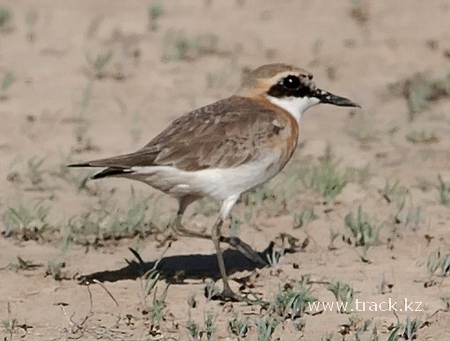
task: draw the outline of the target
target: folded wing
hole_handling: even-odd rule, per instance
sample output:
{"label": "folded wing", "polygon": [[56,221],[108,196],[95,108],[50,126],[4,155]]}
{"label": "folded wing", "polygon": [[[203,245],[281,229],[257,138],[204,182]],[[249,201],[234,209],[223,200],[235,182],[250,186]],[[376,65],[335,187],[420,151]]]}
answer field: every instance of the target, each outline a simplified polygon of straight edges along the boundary
{"label": "folded wing", "polygon": [[264,147],[273,143],[272,139],[284,128],[281,123],[274,118],[273,111],[248,98],[238,97],[231,97],[193,111],[175,120],[160,134],[141,149],[133,153],[71,165],[73,167],[108,167],[93,177],[97,178],[132,173],[132,167],[138,166],[145,167],[165,165],[175,167],[180,170],[193,171],[209,168],[224,168],[235,167],[258,158]]}

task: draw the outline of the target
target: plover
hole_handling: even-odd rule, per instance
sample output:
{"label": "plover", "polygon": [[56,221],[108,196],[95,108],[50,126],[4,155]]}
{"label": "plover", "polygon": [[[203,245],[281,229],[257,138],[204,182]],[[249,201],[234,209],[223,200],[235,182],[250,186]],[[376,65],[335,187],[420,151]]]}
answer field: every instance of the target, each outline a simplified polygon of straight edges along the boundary
{"label": "plover", "polygon": [[[359,105],[344,97],[340,97],[316,87],[312,74],[305,70],[288,64],[270,64],[259,67],[246,76],[242,84],[232,96],[187,113],[175,120],[163,131],[141,149],[133,153],[71,165],[73,167],[105,167],[92,178],[119,177],[141,181],[178,199],[179,207],[173,229],[184,235],[212,239],[217,255],[219,268],[223,283],[222,298],[234,300],[242,298],[233,292],[229,284],[220,242],[227,242],[240,250],[248,257],[257,261],[259,256],[247,244],[236,238],[221,237],[221,227],[241,194],[269,180],[282,170],[293,154],[298,142],[300,120],[303,113],[309,108],[317,104],[324,103],[347,107],[359,107]],[[181,223],[182,216],[189,204],[203,197],[210,197],[221,202],[220,211],[210,236],[184,229]]]}

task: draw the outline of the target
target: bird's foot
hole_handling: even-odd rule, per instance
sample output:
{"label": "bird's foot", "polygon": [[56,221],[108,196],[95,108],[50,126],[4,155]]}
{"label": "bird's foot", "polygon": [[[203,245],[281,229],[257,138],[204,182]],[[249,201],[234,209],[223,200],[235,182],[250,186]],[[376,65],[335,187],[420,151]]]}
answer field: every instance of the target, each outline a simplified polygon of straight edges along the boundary
{"label": "bird's foot", "polygon": [[229,302],[240,302],[245,301],[245,298],[239,294],[237,294],[230,289],[232,288],[225,288],[222,292],[222,293],[214,295],[211,299]]}
{"label": "bird's foot", "polygon": [[221,241],[228,243],[230,245],[240,252],[247,258],[253,262],[257,264],[266,265],[268,264],[266,260],[262,257],[260,253],[252,249],[248,244],[244,242],[240,239],[236,237],[221,237]]}

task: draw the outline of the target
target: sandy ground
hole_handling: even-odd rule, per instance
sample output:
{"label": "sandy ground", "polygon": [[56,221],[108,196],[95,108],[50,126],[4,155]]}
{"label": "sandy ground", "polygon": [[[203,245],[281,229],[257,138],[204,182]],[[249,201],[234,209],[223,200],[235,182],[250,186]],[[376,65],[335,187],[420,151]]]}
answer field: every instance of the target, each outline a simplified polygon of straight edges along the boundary
{"label": "sandy ground", "polygon": [[[303,245],[285,254],[275,266],[258,267],[230,249],[225,258],[236,290],[253,291],[265,301],[273,301],[278,292],[302,280],[319,303],[337,301],[327,287],[337,280],[354,288],[353,311],[342,313],[308,309],[300,316],[285,319],[276,328],[271,340],[386,340],[398,325],[398,340],[409,339],[404,326],[416,318],[418,328],[411,333],[417,340],[450,340],[450,290],[445,257],[450,251],[450,81],[430,95],[422,89],[433,80],[445,78],[450,68],[450,0],[371,1],[159,1],[0,1],[0,9],[8,9],[13,17],[0,23],[0,129],[1,181],[0,210],[4,216],[0,230],[0,333],[3,340],[201,340],[238,340],[226,327],[233,316],[248,316],[252,324],[243,339],[262,340],[257,324],[268,318],[281,318],[275,311],[244,303],[223,303],[205,298],[205,284],[212,279],[221,285],[211,241],[180,238],[167,249],[159,244],[165,233],[147,233],[111,239],[107,229],[113,219],[124,221],[132,191],[137,199],[131,217],[139,216],[140,201],[146,203],[145,224],[163,228],[174,212],[176,202],[139,183],[113,179],[82,184],[87,172],[65,169],[64,164],[129,152],[143,146],[174,118],[190,110],[230,95],[236,89],[245,71],[272,62],[288,62],[313,71],[318,86],[362,104],[362,110],[325,106],[313,107],[303,119],[298,151],[288,168],[269,185],[275,195],[254,206],[248,196],[233,211],[240,222],[240,237],[260,252],[273,240],[280,251],[280,233],[291,235]],[[303,169],[328,159],[338,162],[338,171],[353,170],[341,193],[329,199],[298,181],[291,184],[294,195],[284,197],[283,184]],[[364,252],[364,246],[357,246],[343,221],[350,212],[356,213],[360,205],[374,228],[380,228],[379,239]],[[217,207],[206,202],[187,213],[185,223],[197,229],[210,227]],[[135,277],[152,266],[158,259],[165,277],[149,295],[145,295],[145,281]],[[50,209],[46,218],[16,223],[12,211],[22,217],[37,207]],[[313,207],[317,219],[296,229],[294,221]],[[160,319],[151,315],[166,287],[170,283]],[[398,311],[382,311],[373,307],[387,301],[397,302]],[[104,284],[79,285],[79,277],[85,275]],[[186,328],[196,322],[203,331],[196,339]],[[209,337],[204,323],[211,315],[215,331]],[[145,264],[139,265],[128,248],[137,249]],[[65,262],[57,282],[58,269],[48,270],[48,265]],[[85,232],[94,226],[105,232],[97,237]],[[368,304],[356,307],[355,299]],[[68,236],[76,224],[78,233]],[[151,8],[156,19],[148,19]],[[414,305],[404,308],[405,299]]]}

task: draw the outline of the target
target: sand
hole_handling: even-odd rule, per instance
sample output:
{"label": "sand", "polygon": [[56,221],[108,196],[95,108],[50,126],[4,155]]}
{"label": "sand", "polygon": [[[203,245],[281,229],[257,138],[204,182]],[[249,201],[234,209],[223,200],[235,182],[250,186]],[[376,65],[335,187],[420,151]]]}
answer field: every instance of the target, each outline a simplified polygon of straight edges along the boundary
{"label": "sand", "polygon": [[[118,179],[82,183],[90,171],[66,170],[65,164],[131,152],[143,146],[179,115],[232,94],[246,71],[274,61],[295,64],[312,72],[318,86],[361,103],[362,109],[314,106],[303,118],[298,150],[286,170],[264,188],[272,195],[261,204],[251,204],[256,194],[245,196],[233,211],[239,222],[239,236],[260,252],[275,240],[275,250],[282,250],[281,235],[286,234],[298,239],[295,247],[272,266],[257,266],[232,249],[225,253],[234,288],[247,295],[251,290],[265,301],[273,301],[278,292],[302,280],[319,303],[337,301],[327,287],[338,280],[353,288],[352,312],[342,313],[309,309],[299,317],[288,318],[277,326],[271,340],[375,340],[373,333],[385,341],[397,324],[403,341],[406,319],[418,321],[418,330],[412,333],[417,340],[450,340],[449,283],[445,265],[429,271],[433,255],[443,258],[450,252],[450,205],[450,152],[450,102],[448,89],[423,95],[427,84],[446,77],[450,68],[449,0],[375,1],[120,1],[11,1],[0,3],[12,13],[12,19],[0,25],[0,153],[3,166],[0,170],[0,210],[4,216],[0,230],[0,334],[4,340],[194,340],[187,327],[194,322],[203,330],[209,313],[215,329],[210,338],[205,330],[197,340],[239,340],[227,330],[234,313],[252,321],[244,340],[258,340],[257,320],[282,317],[257,305],[209,300],[205,297],[206,282],[221,286],[212,241],[184,238],[160,246],[165,234],[154,231],[165,226],[175,212],[176,202],[141,183]],[[330,160],[348,179],[339,194],[327,199],[294,176]],[[116,237],[108,235],[77,235],[65,246],[70,227],[100,226],[103,231],[126,215],[133,192],[136,199],[131,217],[146,217],[136,225],[147,227],[146,233]],[[355,215],[360,205],[379,236],[365,252],[343,223],[350,212]],[[129,248],[137,249],[145,264],[137,270],[149,269],[159,259],[164,273],[149,296],[145,296],[144,282],[126,261],[136,261]],[[215,219],[217,206],[206,201],[187,212],[184,222],[190,227],[207,231]],[[22,204],[23,209],[48,208],[45,224],[27,223],[20,228],[7,217]],[[161,318],[152,317],[153,299],[161,298],[169,282]],[[313,208],[317,219],[295,229],[302,213]],[[79,278],[102,280],[102,284],[79,285]],[[59,281],[57,268],[46,272],[49,263],[63,263]],[[18,257],[30,263],[19,266]],[[149,20],[149,8],[157,18]]]}

